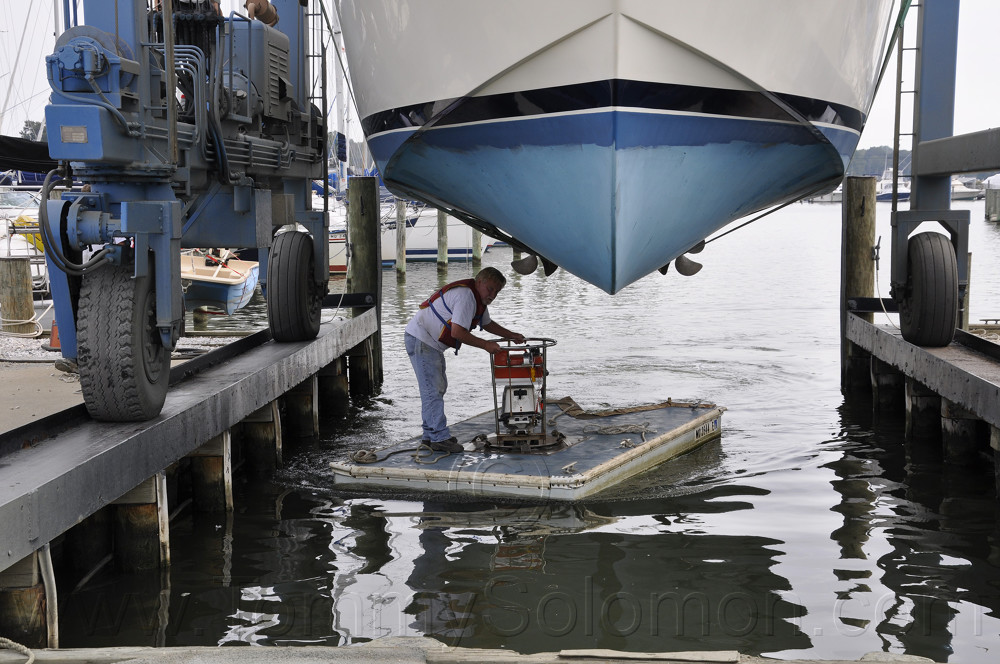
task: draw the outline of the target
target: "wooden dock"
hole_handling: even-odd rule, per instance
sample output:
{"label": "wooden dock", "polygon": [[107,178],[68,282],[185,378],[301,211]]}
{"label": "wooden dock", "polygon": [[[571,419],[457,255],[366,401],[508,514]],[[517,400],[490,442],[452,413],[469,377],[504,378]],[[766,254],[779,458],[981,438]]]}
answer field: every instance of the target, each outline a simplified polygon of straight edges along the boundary
{"label": "wooden dock", "polygon": [[277,401],[282,399],[287,420],[284,429],[295,435],[318,435],[319,405],[345,409],[349,391],[373,390],[378,319],[374,306],[350,319],[339,318],[321,325],[318,337],[310,341],[279,343],[269,341],[195,373],[184,365],[177,367],[179,382],[172,384],[159,417],[141,423],[107,423],[90,420],[80,406],[48,420],[47,424],[3,433],[0,469],[0,623],[0,634],[32,647],[57,647],[57,607],[49,544],[64,535],[76,543],[69,547],[76,568],[84,575],[88,565],[100,566],[112,559],[120,569],[145,569],[168,565],[170,558],[167,471],[189,456],[195,508],[205,511],[232,511],[232,453],[272,469],[280,463],[282,426]]}
{"label": "wooden dock", "polygon": [[1000,429],[1000,346],[962,330],[956,330],[956,340],[948,346],[937,348],[915,346],[905,341],[898,329],[892,326],[872,324],[855,315],[850,315],[848,319],[847,338],[870,353],[873,357],[898,370],[902,375],[917,381],[936,394],[963,408],[995,429]]}
{"label": "wooden dock", "polygon": [[964,465],[983,463],[984,456],[992,456],[997,480],[997,495],[1000,495],[1000,345],[960,329],[955,330],[955,340],[945,347],[920,347],[906,341],[894,326],[872,324],[856,314],[848,314],[845,339],[870,355],[870,377],[874,409],[905,409],[907,436],[941,440],[944,459],[950,463]]}

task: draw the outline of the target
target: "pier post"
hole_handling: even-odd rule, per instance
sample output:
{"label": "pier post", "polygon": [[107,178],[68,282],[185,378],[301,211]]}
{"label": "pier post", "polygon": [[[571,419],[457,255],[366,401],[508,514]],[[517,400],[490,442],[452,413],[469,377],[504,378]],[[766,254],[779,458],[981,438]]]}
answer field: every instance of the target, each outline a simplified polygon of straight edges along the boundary
{"label": "pier post", "polygon": [[65,535],[64,549],[73,553],[64,557],[69,566],[69,570],[80,578],[89,577],[113,559],[112,514],[115,508],[110,505],[97,511],[68,530]]}
{"label": "pier post", "polygon": [[0,258],[0,314],[2,321],[0,328],[4,332],[20,334],[35,332],[35,325],[29,322],[34,316],[30,260],[28,257],[14,256]]}
{"label": "pier post", "polygon": [[884,412],[899,411],[905,399],[904,375],[892,365],[872,356],[870,361],[871,383],[873,402],[876,412]]}
{"label": "pier post", "polygon": [[967,262],[966,275],[966,286],[960,306],[958,326],[961,330],[969,331],[969,311],[971,284],[972,256],[970,251],[966,257]]}
{"label": "pier post", "polygon": [[349,392],[352,397],[369,397],[375,394],[377,381],[375,373],[375,364],[373,354],[372,336],[348,351],[349,365]]}
{"label": "pier post", "polygon": [[203,512],[232,512],[234,508],[232,480],[231,431],[227,430],[201,446],[189,455],[191,462],[192,494],[194,509]]}
{"label": "pier post", "polygon": [[286,414],[285,424],[291,436],[296,437],[319,437],[318,378],[315,374],[287,392],[283,397]]}
{"label": "pier post", "polygon": [[985,219],[990,222],[996,222],[1000,221],[1000,189],[991,189],[989,188],[985,190]]}
{"label": "pier post", "polygon": [[406,202],[401,199],[396,199],[396,256],[395,269],[398,276],[405,276],[406,270]]}
{"label": "pier post", "polygon": [[997,497],[1000,498],[1000,428],[990,426],[990,446],[993,452],[996,492]]}
{"label": "pier post", "polygon": [[448,242],[447,219],[447,214],[442,210],[438,210],[437,221],[437,257],[436,261],[438,268],[447,267],[448,259]]}
{"label": "pier post", "polygon": [[482,260],[482,232],[477,229],[473,229],[472,234],[472,259],[474,264],[479,264]]}
{"label": "pier post", "polygon": [[44,648],[48,646],[46,618],[48,612],[44,586],[41,579],[39,559],[39,552],[35,551],[0,573],[0,635],[29,648]]}
{"label": "pier post", "polygon": [[941,397],[918,381],[908,376],[905,379],[905,392],[906,412],[905,435],[907,439],[938,440],[941,436]]}
{"label": "pier post", "polygon": [[131,572],[168,566],[170,561],[169,550],[169,531],[165,475],[161,472],[145,481],[114,502],[115,507],[114,524],[115,559],[120,571]]}
{"label": "pier post", "polygon": [[[841,352],[841,391],[845,394],[864,388],[868,383],[869,361],[870,354],[848,340],[846,336],[847,320],[848,313],[847,300],[853,297],[873,297],[875,282],[873,252],[875,241],[875,177],[847,177],[844,182],[842,205],[841,315],[840,324]],[[871,322],[872,314],[856,314]]]}
{"label": "pier post", "polygon": [[234,427],[234,435],[249,466],[257,476],[271,476],[282,462],[282,445],[281,418],[278,400],[274,401],[250,414]]}
{"label": "pier post", "polygon": [[942,429],[943,457],[945,462],[957,465],[969,465],[977,463],[981,423],[976,415],[957,404],[941,397],[941,425]]}
{"label": "pier post", "polygon": [[344,357],[340,357],[321,369],[318,375],[319,396],[321,413],[328,416],[341,417],[347,415],[349,404],[349,390],[346,361]]}
{"label": "pier post", "polygon": [[[371,360],[372,366],[366,371],[372,375],[375,382],[382,383],[381,322],[381,264],[379,204],[377,192],[377,177],[353,177],[348,188],[349,212],[349,232],[354,239],[354,251],[350,271],[350,277],[353,293],[371,293],[375,299],[378,329],[368,340],[367,351],[363,356]],[[368,307],[356,307],[352,309],[353,317],[365,312]],[[351,380],[353,384],[355,355],[350,358]]]}

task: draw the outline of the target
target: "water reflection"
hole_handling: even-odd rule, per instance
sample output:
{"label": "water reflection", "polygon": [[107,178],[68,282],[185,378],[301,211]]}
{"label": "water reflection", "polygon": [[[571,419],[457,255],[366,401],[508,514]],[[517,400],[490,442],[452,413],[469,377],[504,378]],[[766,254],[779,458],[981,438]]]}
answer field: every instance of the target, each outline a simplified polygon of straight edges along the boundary
{"label": "water reflection", "polygon": [[333,522],[352,530],[334,538],[338,564],[333,622],[337,631],[353,641],[391,634],[432,635],[451,645],[510,648],[522,652],[588,647],[633,650],[684,650],[705,648],[759,651],[763,640],[780,649],[808,647],[808,640],[791,621],[802,609],[783,599],[789,583],[770,571],[778,542],[760,536],[726,537],[698,534],[696,517],[681,515],[636,519],[606,514],[582,506],[473,508],[457,511],[452,504],[398,502],[355,505]]}
{"label": "water reflection", "polygon": [[830,535],[841,547],[841,569],[837,569],[840,618],[847,636],[876,633],[882,651],[915,653],[944,663],[958,653],[974,652],[996,636],[996,624],[984,625],[984,615],[998,616],[1000,597],[994,592],[982,592],[983,584],[996,588],[997,572],[998,513],[993,487],[992,466],[960,467],[943,463],[939,437],[904,439],[902,419],[880,419],[872,431],[855,425],[857,412],[845,406],[842,412],[846,441],[843,456],[826,466],[842,478],[831,483],[843,499],[835,509],[843,515],[845,524]]}

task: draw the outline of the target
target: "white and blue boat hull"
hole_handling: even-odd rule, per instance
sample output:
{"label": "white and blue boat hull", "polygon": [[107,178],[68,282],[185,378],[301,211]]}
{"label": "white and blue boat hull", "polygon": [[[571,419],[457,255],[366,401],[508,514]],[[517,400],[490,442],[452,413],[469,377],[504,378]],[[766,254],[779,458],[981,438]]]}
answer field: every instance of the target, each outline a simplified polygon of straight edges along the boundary
{"label": "white and blue boat hull", "polygon": [[[807,194],[842,180],[845,154],[848,159],[857,142],[857,131],[832,130],[834,137],[850,145],[849,152],[832,154],[831,146],[818,141],[812,132],[795,123],[679,116],[610,109],[594,112],[430,129],[414,137],[415,132],[395,132],[371,138],[369,144],[389,186],[405,189],[407,194],[452,208],[466,216],[487,221],[546,259],[612,294],[664,265],[724,225],[767,206]],[[454,144],[472,146],[455,151]]]}
{"label": "white and blue boat hull", "polygon": [[[342,8],[352,79],[368,143],[387,187],[403,196],[424,200],[611,293],[664,266],[727,224],[765,208],[833,188],[843,177],[870,108],[887,39],[891,0],[809,3],[783,1],[705,2],[622,0],[562,0],[545,4],[545,11],[530,3],[344,1]],[[498,25],[513,27],[504,40],[467,35],[475,26]],[[427,30],[449,34],[439,44]]]}

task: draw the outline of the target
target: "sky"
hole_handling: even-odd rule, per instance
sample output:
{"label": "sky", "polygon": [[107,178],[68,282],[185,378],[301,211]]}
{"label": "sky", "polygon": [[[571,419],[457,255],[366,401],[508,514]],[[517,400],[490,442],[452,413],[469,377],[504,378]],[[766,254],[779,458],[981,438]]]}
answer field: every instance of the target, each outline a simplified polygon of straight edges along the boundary
{"label": "sky", "polygon": [[[18,136],[26,119],[41,120],[49,92],[44,71],[44,56],[51,52],[54,41],[53,14],[55,4],[61,10],[63,0],[0,0],[0,108],[6,107],[0,126],[0,134]],[[1000,91],[989,73],[995,69],[997,33],[1000,28],[1000,0],[961,0],[956,101],[955,133],[960,134],[1000,126]],[[892,144],[894,108],[895,65],[891,63],[877,96],[859,144],[859,148]],[[242,6],[241,0],[222,0],[226,11]],[[916,30],[915,19],[908,23],[908,46]],[[909,131],[909,112],[904,112],[902,132]],[[912,89],[912,74],[904,82],[904,89]]]}

